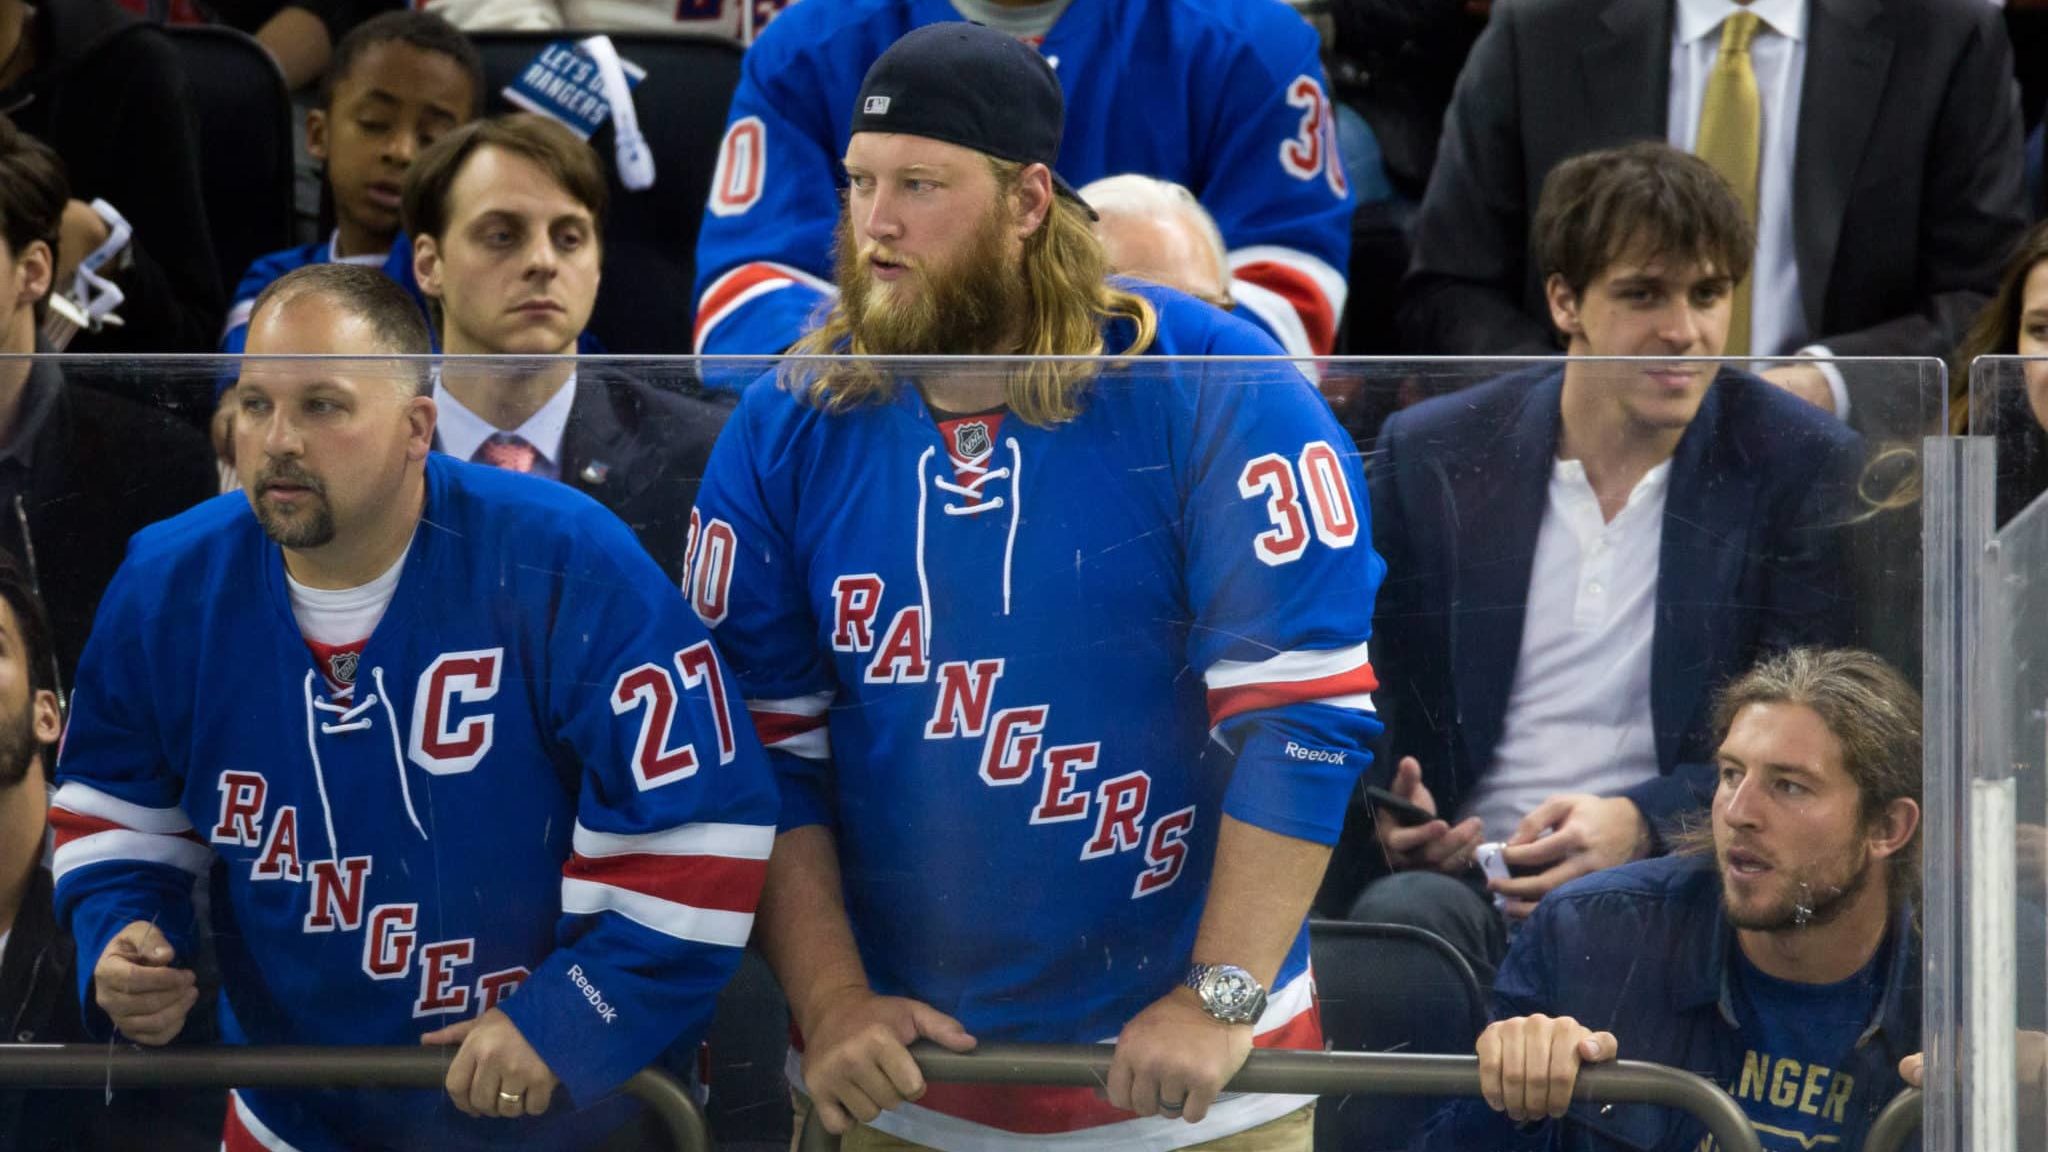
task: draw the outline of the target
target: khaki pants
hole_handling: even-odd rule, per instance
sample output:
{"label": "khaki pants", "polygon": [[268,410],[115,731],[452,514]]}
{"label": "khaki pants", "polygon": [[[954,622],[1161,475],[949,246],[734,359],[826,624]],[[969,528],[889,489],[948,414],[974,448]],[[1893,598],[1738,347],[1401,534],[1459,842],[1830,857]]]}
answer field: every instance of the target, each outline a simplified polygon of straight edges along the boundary
{"label": "khaki pants", "polygon": [[[1227,1137],[1187,1147],[1180,1152],[1312,1152],[1315,1104],[1311,1104],[1261,1125]],[[934,1152],[925,1146],[909,1142],[862,1124],[841,1138],[840,1152]],[[811,1109],[809,1098],[800,1092],[792,1092],[795,1110],[792,1152],[797,1152],[798,1143]]]}

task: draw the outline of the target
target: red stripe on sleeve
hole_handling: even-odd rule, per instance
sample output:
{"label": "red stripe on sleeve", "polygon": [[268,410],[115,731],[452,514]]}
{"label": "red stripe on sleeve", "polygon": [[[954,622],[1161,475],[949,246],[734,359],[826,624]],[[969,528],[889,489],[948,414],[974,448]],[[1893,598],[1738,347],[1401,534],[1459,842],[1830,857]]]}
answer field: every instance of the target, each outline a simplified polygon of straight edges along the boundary
{"label": "red stripe on sleeve", "polygon": [[708,289],[697,310],[697,321],[693,334],[693,347],[701,348],[707,331],[721,318],[720,313],[742,294],[756,286],[772,280],[782,280],[789,283],[795,282],[785,273],[768,264],[754,264],[743,266],[717,281]]}
{"label": "red stripe on sleeve", "polygon": [[766,860],[748,860],[722,856],[635,854],[591,858],[576,853],[563,868],[564,876],[642,893],[669,902],[697,908],[751,914],[756,910],[767,867]]}
{"label": "red stripe on sleeve", "polygon": [[[49,811],[48,820],[54,834],[54,848],[60,848],[78,839],[108,831],[122,831],[142,835],[152,835],[111,820],[79,813],[62,807],[52,807]],[[175,834],[179,838],[196,843],[206,843],[194,831],[186,830]]]}
{"label": "red stripe on sleeve", "polygon": [[1363,664],[1353,669],[1324,677],[1303,681],[1258,683],[1209,690],[1207,700],[1212,728],[1241,713],[1327,698],[1373,692],[1380,686],[1370,664]]}
{"label": "red stripe on sleeve", "polygon": [[1338,321],[1333,305],[1310,275],[1287,265],[1275,262],[1253,262],[1234,269],[1233,276],[1269,290],[1287,299],[1299,315],[1313,351],[1318,355],[1329,355],[1333,350]]}
{"label": "red stripe on sleeve", "polygon": [[809,716],[781,712],[750,711],[750,716],[755,726],[759,739],[764,746],[771,746],[826,726],[827,718],[824,714]]}
{"label": "red stripe on sleeve", "polygon": [[105,831],[129,831],[126,827],[115,822],[74,812],[67,809],[53,807],[49,812],[48,819],[54,833],[54,846],[60,848],[78,839]]}

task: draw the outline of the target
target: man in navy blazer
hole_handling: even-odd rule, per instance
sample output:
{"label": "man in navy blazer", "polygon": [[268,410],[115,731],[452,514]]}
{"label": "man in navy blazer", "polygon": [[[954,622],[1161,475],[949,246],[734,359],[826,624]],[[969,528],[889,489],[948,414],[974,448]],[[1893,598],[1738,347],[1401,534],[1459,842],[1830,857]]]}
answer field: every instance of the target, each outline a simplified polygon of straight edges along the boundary
{"label": "man in navy blazer", "polygon": [[[1422,924],[1451,940],[1487,979],[1507,947],[1504,919],[1525,918],[1546,892],[1575,877],[1661,852],[1679,823],[1702,814],[1713,787],[1708,707],[1713,691],[1768,650],[1845,640],[1851,621],[1835,532],[1854,515],[1848,504],[1862,456],[1859,437],[1831,418],[1754,376],[1730,367],[1681,360],[1602,362],[1588,356],[1715,357],[1723,348],[1734,286],[1747,273],[1754,235],[1731,191],[1701,160],[1648,142],[1568,160],[1547,180],[1535,224],[1552,316],[1573,356],[1419,404],[1389,419],[1368,468],[1377,546],[1390,566],[1375,614],[1375,661],[1388,671],[1378,698],[1390,745],[1369,779],[1441,818],[1407,828],[1380,810],[1371,833],[1396,874],[1371,884],[1352,912],[1356,918]],[[1516,878],[1481,883],[1471,866],[1482,842],[1502,842]]]}

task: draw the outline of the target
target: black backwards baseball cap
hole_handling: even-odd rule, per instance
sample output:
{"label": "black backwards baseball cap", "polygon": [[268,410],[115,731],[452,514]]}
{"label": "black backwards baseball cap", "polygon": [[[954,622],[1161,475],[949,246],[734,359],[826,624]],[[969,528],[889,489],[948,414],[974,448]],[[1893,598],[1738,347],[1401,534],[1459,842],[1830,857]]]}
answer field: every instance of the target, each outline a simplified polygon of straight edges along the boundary
{"label": "black backwards baseball cap", "polygon": [[[1060,149],[1065,119],[1062,86],[1042,54],[1006,33],[967,22],[942,22],[917,28],[897,40],[867,70],[855,107],[850,133],[873,132],[913,135],[949,143],[1022,164],[1041,163],[1052,169]],[[1051,180],[1057,192],[1079,204],[1093,220],[1098,215],[1055,170]]]}

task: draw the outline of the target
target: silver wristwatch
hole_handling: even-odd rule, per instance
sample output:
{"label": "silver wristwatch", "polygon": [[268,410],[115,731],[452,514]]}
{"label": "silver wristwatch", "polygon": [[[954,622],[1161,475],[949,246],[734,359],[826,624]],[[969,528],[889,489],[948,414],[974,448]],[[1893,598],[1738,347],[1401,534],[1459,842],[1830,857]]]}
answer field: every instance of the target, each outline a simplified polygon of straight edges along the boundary
{"label": "silver wristwatch", "polygon": [[1268,996],[1266,989],[1248,970],[1232,965],[1210,965],[1197,963],[1192,965],[1183,983],[1198,995],[1206,1012],[1219,1021],[1230,1024],[1251,1024],[1256,1022],[1266,1007]]}

